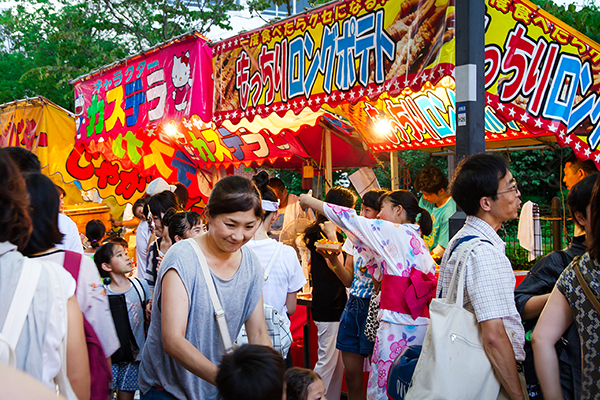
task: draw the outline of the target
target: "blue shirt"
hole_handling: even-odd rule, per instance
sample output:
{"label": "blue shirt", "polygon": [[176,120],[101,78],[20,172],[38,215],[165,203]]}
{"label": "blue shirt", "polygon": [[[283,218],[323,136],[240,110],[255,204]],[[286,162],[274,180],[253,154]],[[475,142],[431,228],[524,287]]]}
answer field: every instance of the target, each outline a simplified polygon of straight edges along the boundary
{"label": "blue shirt", "polygon": [[367,268],[367,262],[355,248],[350,240],[346,240],[343,246],[343,250],[347,253],[348,256],[353,256],[353,262],[354,276],[352,284],[350,288],[350,294],[360,298],[368,298],[372,296],[374,290],[373,285],[372,277]]}

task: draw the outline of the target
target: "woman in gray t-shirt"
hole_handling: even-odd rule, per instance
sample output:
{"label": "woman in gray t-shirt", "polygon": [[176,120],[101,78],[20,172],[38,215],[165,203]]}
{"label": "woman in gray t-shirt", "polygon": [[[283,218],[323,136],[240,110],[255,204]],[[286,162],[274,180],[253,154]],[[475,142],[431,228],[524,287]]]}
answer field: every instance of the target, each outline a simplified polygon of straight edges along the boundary
{"label": "woman in gray t-shirt", "polygon": [[[225,351],[207,286],[198,259],[191,242],[185,240],[177,243],[169,249],[160,267],[155,289],[152,319],[142,357],[139,380],[143,398],[163,399],[214,399],[218,397],[215,381],[219,363]],[[205,257],[222,306],[224,310],[230,337],[235,338],[244,323],[251,343],[272,346],[266,328],[263,309],[262,292],[263,277],[260,262],[251,250],[243,246],[254,234],[261,221],[262,211],[259,192],[249,179],[237,175],[221,179],[215,186],[204,211],[210,230],[201,236],[191,239],[196,241]]]}

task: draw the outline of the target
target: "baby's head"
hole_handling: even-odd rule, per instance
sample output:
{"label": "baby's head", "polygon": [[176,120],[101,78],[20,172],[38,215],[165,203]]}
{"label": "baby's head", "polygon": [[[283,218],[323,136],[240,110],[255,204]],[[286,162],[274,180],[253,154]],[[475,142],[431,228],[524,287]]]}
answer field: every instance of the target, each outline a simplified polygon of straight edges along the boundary
{"label": "baby's head", "polygon": [[222,400],[280,400],[285,399],[284,384],[285,362],[279,353],[270,347],[258,345],[243,345],[232,353],[223,356],[216,380],[216,385]]}
{"label": "baby's head", "polygon": [[113,278],[114,275],[123,275],[128,276],[132,269],[132,263],[126,251],[122,245],[117,243],[109,242],[100,247],[96,252],[94,256],[94,261],[102,278]]}
{"label": "baby's head", "polygon": [[319,375],[310,369],[294,367],[286,371],[285,375],[287,400],[327,400],[325,388],[324,384]]}

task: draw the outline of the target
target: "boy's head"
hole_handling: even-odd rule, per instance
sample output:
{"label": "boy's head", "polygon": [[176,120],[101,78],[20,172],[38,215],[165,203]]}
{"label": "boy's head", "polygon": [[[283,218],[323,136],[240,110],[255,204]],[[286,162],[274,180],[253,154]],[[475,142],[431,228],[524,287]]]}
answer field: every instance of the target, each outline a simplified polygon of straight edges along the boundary
{"label": "boy's head", "polygon": [[284,399],[284,382],[285,364],[281,355],[270,347],[250,344],[241,346],[232,353],[225,355],[222,360],[216,380],[216,385],[222,400],[279,400]]}
{"label": "boy's head", "polygon": [[574,154],[571,154],[565,161],[563,181],[569,191],[577,182],[578,182],[587,176],[598,173],[598,170],[595,164],[592,160],[584,160],[582,161],[578,160]]}
{"label": "boy's head", "polygon": [[414,184],[415,190],[422,193],[425,200],[432,204],[438,203],[446,194],[448,187],[448,179],[444,173],[437,167],[432,165],[429,165],[422,169],[417,175]]}
{"label": "boy's head", "polygon": [[94,261],[102,278],[111,278],[115,275],[128,275],[132,270],[132,263],[125,249],[120,243],[109,242],[99,247],[94,256]]}

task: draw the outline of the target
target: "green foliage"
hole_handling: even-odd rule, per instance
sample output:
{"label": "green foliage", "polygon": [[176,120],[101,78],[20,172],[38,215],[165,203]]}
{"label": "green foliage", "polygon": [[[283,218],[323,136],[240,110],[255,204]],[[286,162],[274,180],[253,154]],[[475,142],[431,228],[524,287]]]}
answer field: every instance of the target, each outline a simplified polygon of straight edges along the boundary
{"label": "green foliage", "polygon": [[0,13],[0,38],[4,46],[0,49],[0,63],[3,73],[0,77],[0,104],[22,98],[41,95],[68,109],[73,109],[73,88],[68,82],[72,79],[193,29],[205,33],[213,26],[230,29],[228,11],[241,9],[233,0],[216,0],[205,3],[201,1],[133,0],[95,0],[83,1],[57,0],[51,2],[47,0],[18,0],[14,6]]}
{"label": "green foliage", "polygon": [[587,4],[578,11],[574,4],[564,5],[559,5],[551,0],[532,0],[535,4],[573,28],[589,37],[596,42],[600,44],[600,9],[591,0]]}
{"label": "green foliage", "polygon": [[274,22],[264,18],[261,13],[268,9],[273,5],[278,5],[276,6],[281,7],[285,5],[288,17],[292,15],[293,3],[291,3],[295,0],[248,0],[247,5],[248,3],[250,13],[258,16],[264,20],[268,22]]}
{"label": "green foliage", "polygon": [[510,163],[510,168],[519,186],[523,202],[530,200],[541,205],[549,205],[553,197],[557,196],[561,198],[560,188],[561,172],[564,162],[563,160],[571,153],[571,149],[557,149],[555,150],[538,150],[516,151],[504,154],[508,159]]}

